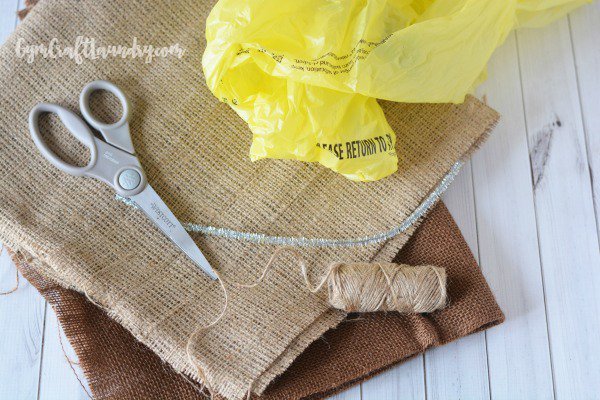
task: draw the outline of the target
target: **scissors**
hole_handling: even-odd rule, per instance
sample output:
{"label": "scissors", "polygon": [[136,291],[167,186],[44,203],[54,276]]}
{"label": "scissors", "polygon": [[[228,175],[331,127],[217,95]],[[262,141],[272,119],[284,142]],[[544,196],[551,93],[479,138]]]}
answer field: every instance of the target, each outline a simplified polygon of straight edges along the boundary
{"label": "scissors", "polygon": [[[130,107],[125,94],[115,85],[107,81],[98,80],[87,84],[80,95],[80,108],[87,125],[81,118],[71,111],[56,104],[39,103],[31,111],[29,117],[29,126],[32,139],[40,152],[51,164],[70,175],[95,178],[109,185],[120,195],[131,200],[144,211],[150,220],[199,267],[213,279],[218,279],[216,274],[203,254],[181,224],[147,181],[146,177],[134,150],[128,122]],[[90,160],[87,166],[79,167],[65,162],[51,150],[41,136],[39,128],[39,116],[44,113],[55,113],[67,129],[80,143],[90,150]],[[89,106],[90,95],[96,90],[106,90],[118,98],[123,109],[121,120],[113,124],[103,123],[94,117]],[[99,131],[105,141],[96,137],[87,124]]]}

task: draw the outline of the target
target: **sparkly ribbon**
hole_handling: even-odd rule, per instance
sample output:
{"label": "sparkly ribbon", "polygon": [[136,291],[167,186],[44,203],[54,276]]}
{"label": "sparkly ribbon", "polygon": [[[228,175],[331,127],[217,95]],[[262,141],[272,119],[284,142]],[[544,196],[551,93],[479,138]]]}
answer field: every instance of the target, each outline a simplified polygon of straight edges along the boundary
{"label": "sparkly ribbon", "polygon": [[[364,237],[337,239],[275,236],[258,233],[238,231],[226,228],[203,225],[188,222],[182,224],[187,231],[201,233],[207,235],[262,244],[282,246],[305,247],[345,247],[364,246],[384,242],[407,230],[433,207],[458,174],[464,164],[462,161],[457,161],[450,169],[438,185],[413,212],[406,220],[399,225],[387,231]],[[116,194],[116,199],[130,206],[138,208],[134,201]]]}

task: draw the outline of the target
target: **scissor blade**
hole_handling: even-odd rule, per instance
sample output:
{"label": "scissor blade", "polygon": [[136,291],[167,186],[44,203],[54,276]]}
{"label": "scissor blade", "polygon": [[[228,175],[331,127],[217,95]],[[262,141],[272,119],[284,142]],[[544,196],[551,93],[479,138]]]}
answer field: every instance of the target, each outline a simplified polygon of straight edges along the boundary
{"label": "scissor blade", "polygon": [[195,243],[177,219],[158,195],[148,183],[145,189],[138,194],[130,197],[147,215],[168,238],[174,243],[196,264],[208,275],[216,281],[217,276],[207,260]]}

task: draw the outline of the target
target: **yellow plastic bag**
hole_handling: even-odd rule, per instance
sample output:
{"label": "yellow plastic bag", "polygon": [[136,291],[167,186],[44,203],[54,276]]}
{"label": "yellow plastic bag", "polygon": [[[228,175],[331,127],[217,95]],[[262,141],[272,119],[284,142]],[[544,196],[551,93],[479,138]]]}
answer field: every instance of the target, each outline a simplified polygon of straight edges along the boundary
{"label": "yellow plastic bag", "polygon": [[207,46],[202,61],[208,86],[217,97],[231,106],[250,126],[254,136],[250,152],[251,159],[282,158],[321,163],[353,180],[368,181],[380,179],[397,170],[395,136],[377,102],[377,98],[403,102],[462,102],[466,94],[479,82],[492,53],[515,27],[542,25],[589,1],[586,0],[264,0],[220,0],[209,15],[206,28]]}

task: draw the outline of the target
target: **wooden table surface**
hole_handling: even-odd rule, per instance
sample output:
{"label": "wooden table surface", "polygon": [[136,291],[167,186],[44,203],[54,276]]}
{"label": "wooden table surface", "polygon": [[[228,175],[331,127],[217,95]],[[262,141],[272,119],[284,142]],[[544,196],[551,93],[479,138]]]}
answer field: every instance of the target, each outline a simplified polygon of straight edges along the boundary
{"label": "wooden table surface", "polygon": [[[596,2],[545,28],[521,31],[508,37],[506,42],[495,54],[489,66],[489,77],[477,93],[502,114],[502,121],[489,140],[473,157],[444,198],[476,257],[507,318],[503,325],[430,351],[337,396],[344,400],[429,399],[600,399],[600,258],[599,245],[600,179],[600,2]],[[54,313],[32,286],[22,279],[19,291],[0,298],[0,400],[34,399],[59,400],[86,399],[86,394],[66,361],[59,340],[60,330]],[[20,5],[18,0],[0,0],[0,43],[13,31],[17,23],[15,14]],[[5,252],[0,259],[0,292],[14,286],[15,270]],[[63,335],[66,352],[73,359],[77,359]],[[75,372],[83,379],[80,369],[75,365]]]}

